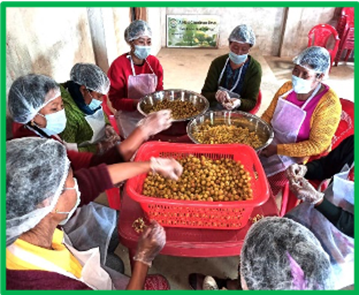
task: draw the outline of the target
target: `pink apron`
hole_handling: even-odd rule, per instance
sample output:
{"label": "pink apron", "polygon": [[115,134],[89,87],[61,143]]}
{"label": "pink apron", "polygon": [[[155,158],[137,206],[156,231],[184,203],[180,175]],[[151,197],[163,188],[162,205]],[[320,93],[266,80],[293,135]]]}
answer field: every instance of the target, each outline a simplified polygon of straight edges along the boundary
{"label": "pink apron", "polygon": [[[282,98],[294,91],[291,89],[286,93],[279,97],[277,104],[271,123],[274,133],[274,138],[272,144],[288,144],[297,142],[298,134],[307,115],[307,112],[303,109],[313,100],[322,85],[319,84],[312,94],[301,107],[299,107],[288,101]],[[287,169],[291,164],[303,162],[303,158],[295,158],[277,154],[267,157],[259,156],[267,177],[270,177]],[[310,130],[307,130],[308,138]]]}
{"label": "pink apron", "polygon": [[[155,92],[158,83],[158,79],[156,75],[147,60],[145,60],[152,72],[152,74],[142,74],[136,75],[133,61],[130,55],[126,56],[129,58],[131,63],[132,73],[128,78],[128,90],[127,97],[134,99],[140,99],[148,94]],[[115,117],[117,121],[118,126],[121,137],[126,138],[130,135],[135,128],[139,120],[144,117],[136,110],[131,112],[125,111],[117,111]]]}

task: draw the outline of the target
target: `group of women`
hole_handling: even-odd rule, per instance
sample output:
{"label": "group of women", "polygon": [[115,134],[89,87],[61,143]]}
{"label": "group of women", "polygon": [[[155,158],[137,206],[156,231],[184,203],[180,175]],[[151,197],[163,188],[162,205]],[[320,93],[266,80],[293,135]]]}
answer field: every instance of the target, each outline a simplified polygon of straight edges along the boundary
{"label": "group of women", "polygon": [[[123,276],[121,268],[111,267],[121,262],[111,261],[113,254],[109,249],[117,246],[117,211],[92,202],[100,193],[134,176],[151,171],[175,180],[181,176],[182,166],[175,159],[153,158],[146,162],[130,162],[142,142],[171,126],[171,111],[165,110],[151,114],[144,118],[137,112],[137,102],[146,94],[163,89],[163,70],[158,59],[150,54],[152,33],[147,23],[141,20],[132,22],[125,31],[125,38],[131,50],[114,60],[107,74],[94,64],[78,63],[71,69],[70,80],[60,85],[51,78],[43,75],[29,74],[16,79],[10,89],[8,99],[9,112],[14,121],[14,139],[7,142],[7,255],[7,289],[169,289],[168,283],[162,276],[146,276],[153,260],[166,243],[165,232],[162,226],[153,221],[140,236],[131,279]],[[260,158],[275,196],[287,180],[289,166],[292,172],[292,188],[302,199],[309,186],[295,172],[309,157],[329,150],[331,141],[340,119],[341,109],[338,97],[328,86],[322,83],[330,68],[330,57],[325,48],[309,47],[295,58],[291,81],[284,84],[277,92],[269,107],[261,117],[273,127],[275,136],[272,144],[261,152]],[[320,244],[307,228],[287,218],[272,218],[265,221],[257,222],[248,233],[242,252],[241,273],[242,285],[252,289],[271,288],[325,289],[330,287],[331,273],[324,274],[332,262]],[[261,66],[249,53],[256,40],[253,30],[247,25],[238,25],[229,35],[229,54],[218,57],[211,64],[202,91],[214,110],[235,110],[250,111],[256,105],[262,76]],[[277,251],[280,257],[284,248],[280,247],[268,253],[254,247],[258,235],[254,228],[264,227],[280,231],[285,235],[294,230],[306,246],[315,249],[318,258],[307,259],[309,254],[302,250],[294,254],[295,245],[288,246],[284,263],[290,269],[298,265],[306,277],[291,285],[292,277],[288,277],[288,283],[278,286],[257,282],[266,271],[265,267],[253,275],[254,265],[249,261],[263,261]],[[120,133],[119,135],[110,124],[101,104],[106,94],[117,111],[115,115]],[[266,236],[261,236],[262,245],[268,245],[271,236],[267,230]],[[281,245],[292,245],[281,237]]]}

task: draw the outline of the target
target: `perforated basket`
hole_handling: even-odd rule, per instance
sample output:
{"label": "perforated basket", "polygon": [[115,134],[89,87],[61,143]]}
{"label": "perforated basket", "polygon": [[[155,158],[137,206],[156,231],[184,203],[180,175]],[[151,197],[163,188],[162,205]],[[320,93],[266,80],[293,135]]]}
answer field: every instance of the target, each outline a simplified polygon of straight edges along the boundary
{"label": "perforated basket", "polygon": [[254,207],[264,204],[269,198],[269,189],[267,180],[262,166],[254,149],[249,146],[240,144],[201,145],[154,142],[147,142],[141,146],[136,155],[135,161],[146,161],[153,157],[172,157],[176,159],[186,157],[192,154],[197,157],[204,156],[213,159],[229,158],[242,163],[251,176],[251,185],[253,192],[253,199],[244,201],[209,202],[205,201],[196,201],[174,200],[144,196],[142,194],[145,179],[147,175],[143,174],[128,180],[126,184],[126,190],[129,196],[140,204],[143,210],[149,219],[154,219],[164,226],[171,227],[205,228],[212,229],[239,229],[245,226],[252,212]]}

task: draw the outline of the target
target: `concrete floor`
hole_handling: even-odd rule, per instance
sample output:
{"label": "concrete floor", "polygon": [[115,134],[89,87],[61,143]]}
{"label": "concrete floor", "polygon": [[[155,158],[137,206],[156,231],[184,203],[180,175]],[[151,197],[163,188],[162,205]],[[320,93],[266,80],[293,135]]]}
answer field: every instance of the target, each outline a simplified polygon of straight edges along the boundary
{"label": "concrete floor", "polygon": [[[204,82],[211,61],[218,56],[227,53],[228,49],[175,49],[163,48],[157,55],[164,69],[164,85],[165,89],[173,88],[191,90],[196,92],[200,92]],[[159,255],[155,260],[149,273],[159,273],[165,276],[169,280],[172,290],[191,290],[187,280],[188,275],[193,272],[200,272],[221,277],[225,277],[236,278],[237,273],[238,257],[208,258],[188,258]],[[268,106],[278,88],[286,81],[291,79],[291,72],[293,65],[290,58],[282,58],[266,56],[262,56],[258,50],[254,50],[250,53],[258,60],[262,67],[263,74],[261,88],[263,100],[260,110],[257,115],[261,115]],[[353,63],[342,63],[337,67],[333,67],[331,71],[330,76],[326,83],[334,89],[340,97],[354,100],[354,67]],[[125,264],[126,274],[130,276],[130,268],[127,248],[120,245],[115,251],[123,260]],[[107,204],[106,197],[103,195],[98,198],[99,203]]]}

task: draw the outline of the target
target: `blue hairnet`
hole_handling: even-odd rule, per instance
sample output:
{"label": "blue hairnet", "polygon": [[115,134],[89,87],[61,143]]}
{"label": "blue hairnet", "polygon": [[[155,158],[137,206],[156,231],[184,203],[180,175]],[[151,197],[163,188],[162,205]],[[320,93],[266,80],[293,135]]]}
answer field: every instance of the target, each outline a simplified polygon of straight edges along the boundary
{"label": "blue hairnet", "polygon": [[[323,289],[325,290],[334,288],[333,279],[333,274],[329,256],[323,249],[319,241],[310,230],[298,223],[288,218],[270,217],[266,217],[253,224],[247,233],[241,252],[241,259],[240,272],[247,285],[248,289],[253,290],[282,290],[301,289],[312,290]],[[298,264],[304,275],[304,280],[300,280],[300,276],[296,275],[298,272]]]}
{"label": "blue hairnet", "polygon": [[296,64],[305,68],[309,70],[315,71],[316,73],[320,73],[327,74],[329,70],[331,61],[330,55],[328,51],[328,50],[323,47],[316,46],[312,46],[307,48],[303,51],[297,56],[293,59],[294,64]]}
{"label": "blue hairnet", "polygon": [[33,137],[25,137],[27,138],[14,139],[7,142],[6,149],[6,237],[7,245],[11,244],[17,237],[33,228],[48,214],[53,210],[62,192],[69,171],[70,161],[68,160],[65,146],[56,140]]}
{"label": "blue hairnet", "polygon": [[256,40],[256,39],[255,35],[252,29],[249,25],[243,24],[241,24],[233,29],[228,39],[231,42],[243,43],[247,43],[254,47]]}
{"label": "blue hairnet", "polygon": [[83,85],[90,90],[106,95],[108,93],[110,86],[110,81],[106,74],[105,74],[101,68],[94,64],[86,63],[78,63],[73,66],[70,72],[70,79],[74,82],[80,85]]}
{"label": "blue hairnet", "polygon": [[15,122],[25,124],[32,120],[39,111],[42,108],[51,101],[61,95],[60,88],[58,84],[51,78],[44,75],[29,74],[16,79],[10,87],[8,98],[8,104],[9,112]]}
{"label": "blue hairnet", "polygon": [[124,34],[126,42],[128,43],[141,37],[147,36],[148,37],[152,37],[152,33],[151,29],[147,23],[145,21],[141,20],[135,20],[127,27]]}

